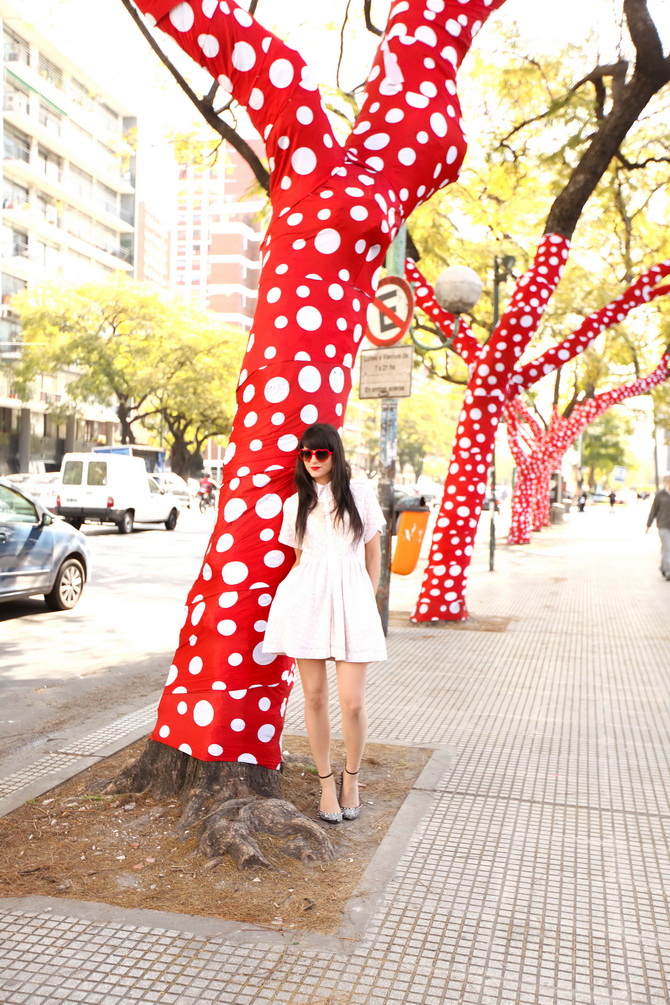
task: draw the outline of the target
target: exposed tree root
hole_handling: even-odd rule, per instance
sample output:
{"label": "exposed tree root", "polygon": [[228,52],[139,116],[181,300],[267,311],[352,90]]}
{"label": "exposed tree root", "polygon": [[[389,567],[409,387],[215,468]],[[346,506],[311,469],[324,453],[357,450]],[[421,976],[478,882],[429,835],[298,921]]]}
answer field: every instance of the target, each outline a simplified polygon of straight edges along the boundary
{"label": "exposed tree root", "polygon": [[150,792],[158,799],[179,797],[185,805],[177,828],[184,833],[199,829],[199,848],[208,860],[208,867],[213,868],[227,855],[231,856],[240,869],[255,867],[272,868],[272,863],[261,849],[256,838],[264,834],[280,839],[283,853],[307,863],[331,860],[334,856],[331,843],[322,828],[281,797],[280,773],[256,765],[221,762],[203,762],[166,745],[149,740],[140,756],[123,770],[107,787],[107,793]]}

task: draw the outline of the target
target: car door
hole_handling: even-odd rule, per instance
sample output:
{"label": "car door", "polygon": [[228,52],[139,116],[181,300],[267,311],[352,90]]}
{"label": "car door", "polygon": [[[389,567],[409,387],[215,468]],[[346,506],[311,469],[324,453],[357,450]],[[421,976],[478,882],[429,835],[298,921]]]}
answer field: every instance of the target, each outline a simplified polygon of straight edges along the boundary
{"label": "car door", "polygon": [[152,477],[148,477],[147,481],[148,485],[149,499],[148,501],[150,516],[145,519],[149,522],[164,522],[169,514],[169,504],[166,496],[163,491],[157,483]]}
{"label": "car door", "polygon": [[20,493],[4,485],[0,485],[0,593],[4,595],[37,593],[50,589],[53,552],[53,538],[49,527],[42,525],[40,516],[34,504]]}

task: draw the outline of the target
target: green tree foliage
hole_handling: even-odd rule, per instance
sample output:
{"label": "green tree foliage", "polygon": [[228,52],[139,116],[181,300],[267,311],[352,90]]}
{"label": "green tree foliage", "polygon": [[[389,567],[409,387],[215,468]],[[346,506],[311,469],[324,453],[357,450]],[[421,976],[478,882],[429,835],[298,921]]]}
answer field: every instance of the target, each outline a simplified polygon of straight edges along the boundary
{"label": "green tree foliage", "polygon": [[589,426],[582,436],[582,466],[588,468],[589,474],[588,479],[590,488],[594,489],[601,479],[608,479],[615,466],[624,464],[626,457],[626,438],[633,432],[633,424],[629,417],[615,410],[605,413]]}
{"label": "green tree foliage", "polygon": [[21,316],[25,347],[16,369],[15,381],[26,397],[30,383],[38,374],[66,370],[71,374],[67,392],[73,404],[91,401],[116,407],[123,443],[134,443],[138,424],[156,433],[165,428],[172,453],[173,470],[187,476],[191,461],[208,437],[229,433],[234,405],[234,389],[243,351],[244,334],[225,325],[216,314],[196,308],[183,299],[170,297],[147,285],[133,282],[124,277],[115,277],[105,282],[66,287],[62,283],[42,284],[16,296],[12,304]]}

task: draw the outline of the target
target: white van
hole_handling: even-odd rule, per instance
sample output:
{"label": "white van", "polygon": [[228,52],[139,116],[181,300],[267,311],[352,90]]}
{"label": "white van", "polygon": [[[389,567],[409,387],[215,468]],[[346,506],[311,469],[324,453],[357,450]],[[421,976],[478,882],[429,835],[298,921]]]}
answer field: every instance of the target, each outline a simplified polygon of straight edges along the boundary
{"label": "white van", "polygon": [[175,496],[162,490],[153,478],[148,474],[142,458],[110,453],[66,453],[62,461],[58,496],[54,511],[78,529],[86,521],[116,524],[121,533],[131,533],[134,523],[163,523],[168,531],[175,528],[179,514],[179,503]]}

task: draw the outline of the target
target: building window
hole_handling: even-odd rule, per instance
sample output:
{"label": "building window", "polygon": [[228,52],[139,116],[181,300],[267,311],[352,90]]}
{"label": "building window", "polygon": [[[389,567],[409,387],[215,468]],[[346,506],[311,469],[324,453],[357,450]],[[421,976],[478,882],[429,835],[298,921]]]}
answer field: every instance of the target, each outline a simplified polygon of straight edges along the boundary
{"label": "building window", "polygon": [[16,160],[29,162],[30,156],[30,140],[27,135],[6,125],[4,132],[4,160]]}
{"label": "building window", "polygon": [[57,88],[61,89],[63,85],[63,77],[62,70],[42,54],[40,52],[38,70],[39,74]]}
{"label": "building window", "polygon": [[57,135],[61,134],[61,116],[48,106],[42,102],[39,109],[39,121],[42,126]]}
{"label": "building window", "polygon": [[37,165],[39,170],[44,174],[46,178],[54,182],[60,183],[61,179],[62,162],[60,158],[42,146],[38,146],[38,158]]}
{"label": "building window", "polygon": [[29,196],[28,189],[8,179],[4,179],[3,188],[3,209],[23,209],[28,202]]}
{"label": "building window", "polygon": [[10,29],[5,27],[3,31],[3,56],[5,62],[17,62],[26,65],[30,65],[30,51],[28,43],[17,34]]}
{"label": "building window", "polygon": [[7,79],[5,85],[3,104],[4,110],[10,112],[18,112],[26,115],[30,115],[30,101],[28,92],[15,84],[11,80]]}
{"label": "building window", "polygon": [[93,191],[93,179],[90,175],[73,165],[70,165],[69,178],[70,176],[70,189],[81,199],[87,201],[91,199]]}

